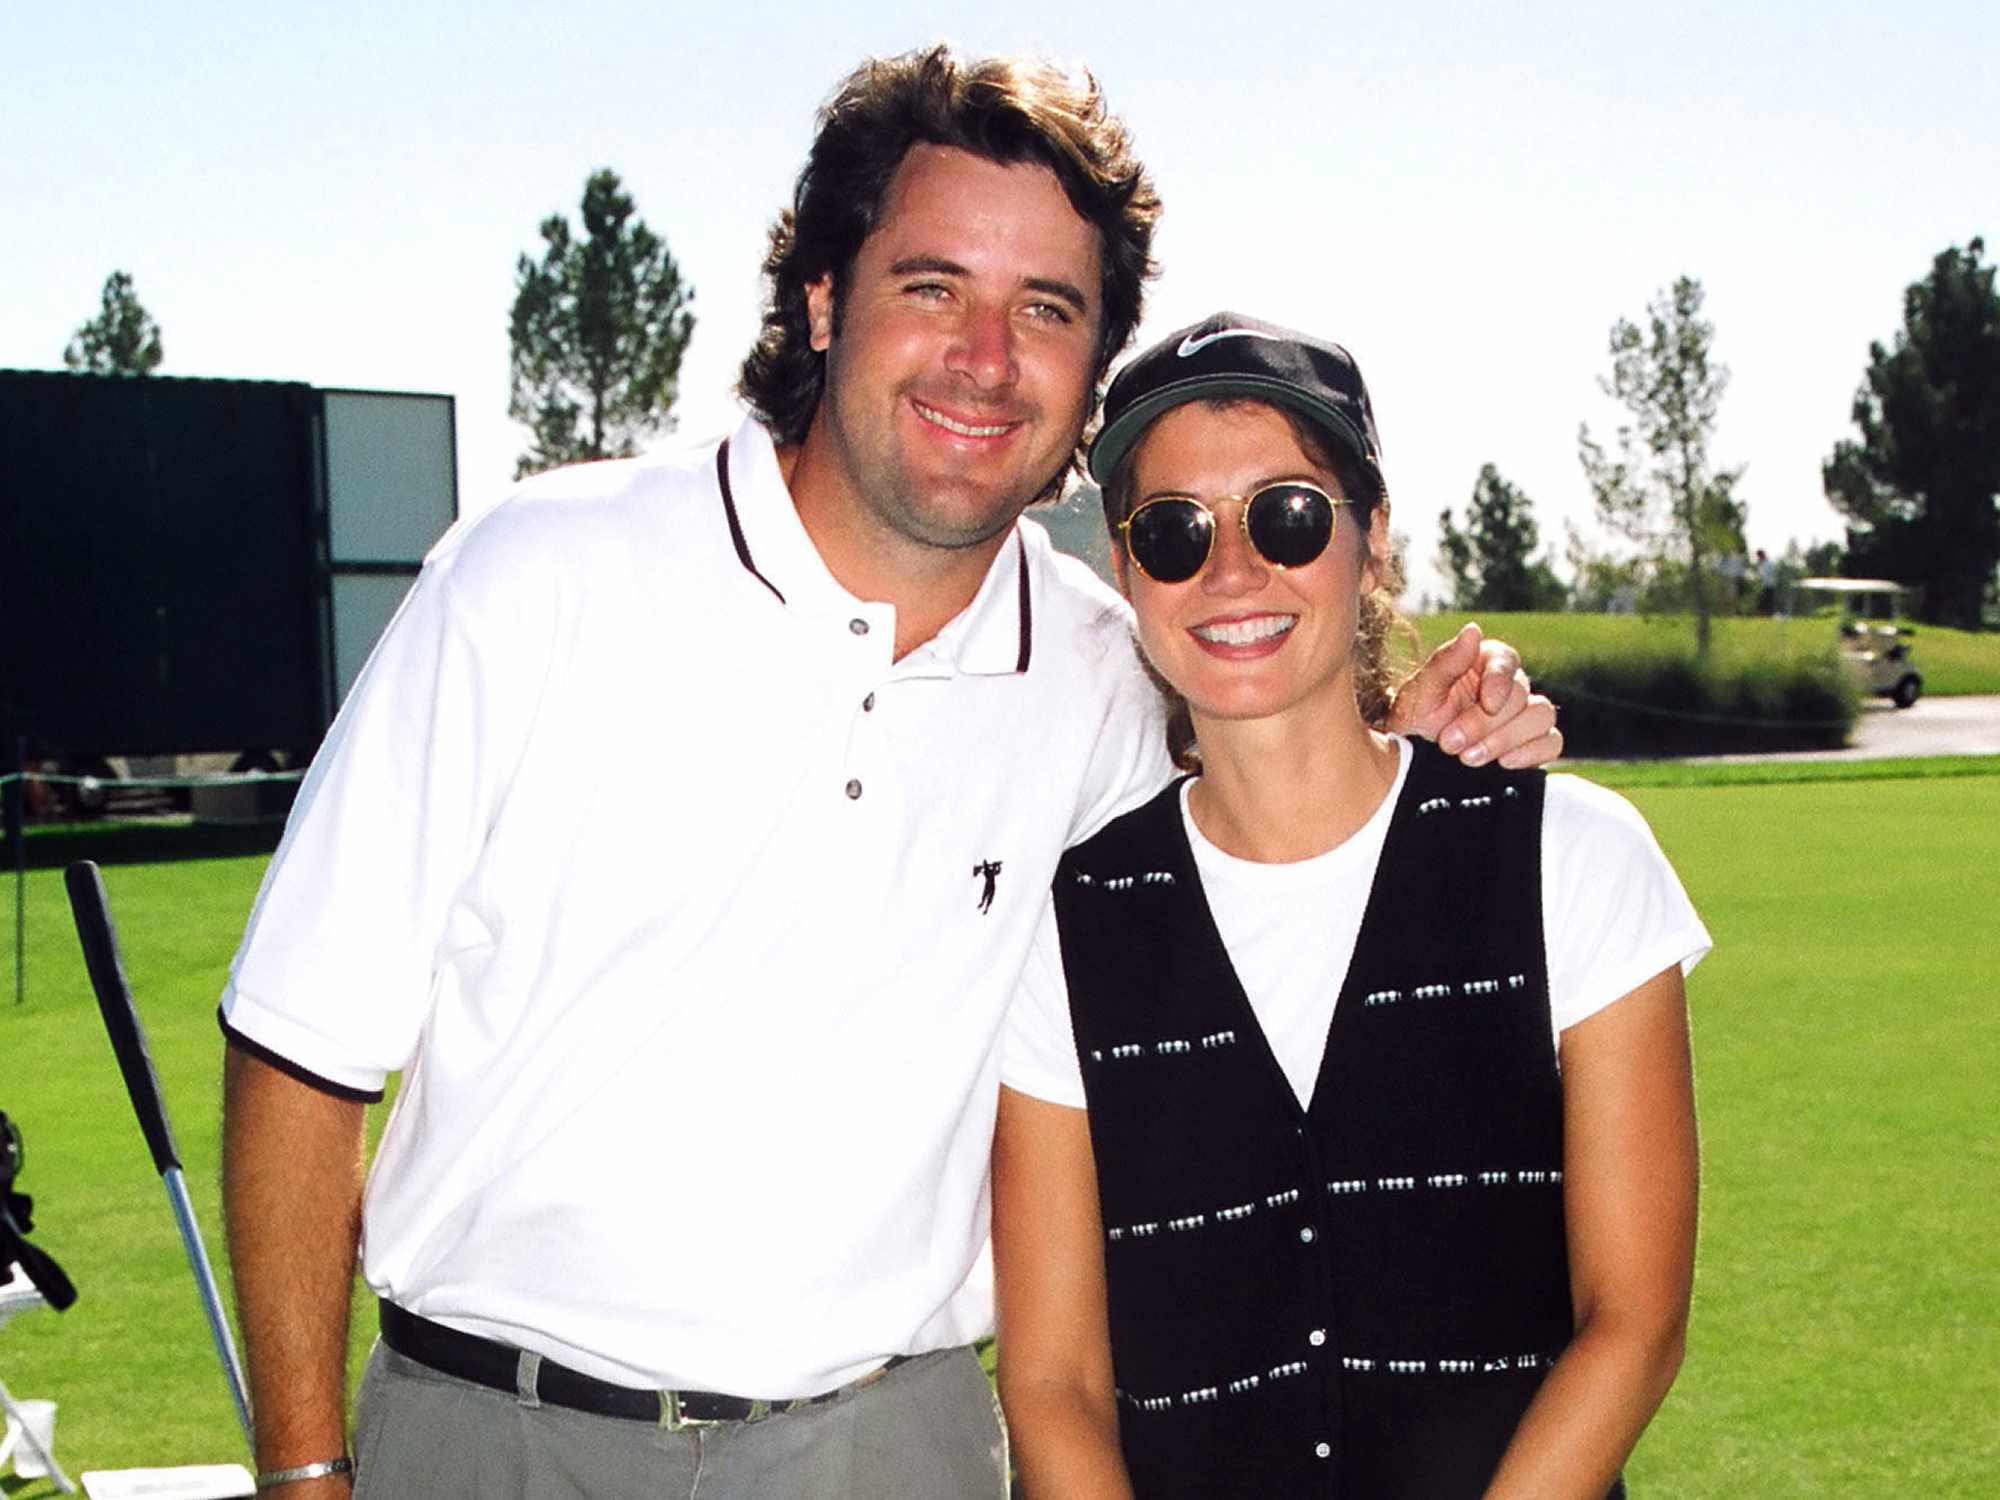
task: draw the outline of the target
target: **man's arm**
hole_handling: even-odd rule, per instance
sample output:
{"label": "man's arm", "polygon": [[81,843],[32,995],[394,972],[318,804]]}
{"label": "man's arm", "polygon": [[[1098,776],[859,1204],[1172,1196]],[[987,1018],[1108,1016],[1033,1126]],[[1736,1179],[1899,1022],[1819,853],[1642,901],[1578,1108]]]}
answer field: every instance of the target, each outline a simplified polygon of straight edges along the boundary
{"label": "man's arm", "polygon": [[[366,1105],[315,1089],[233,1045],[225,1049],[223,1184],[227,1236],[254,1415],[256,1458],[260,1473],[311,1464],[347,1454],[346,1363],[350,1302],[359,1237]],[[273,1492],[284,1500],[325,1500],[350,1494],[346,1475],[288,1484]]]}
{"label": "man's arm", "polygon": [[1389,729],[1434,740],[1441,749],[1473,766],[1495,760],[1511,770],[1544,765],[1562,754],[1562,738],[1552,701],[1533,692],[1517,651],[1503,641],[1485,640],[1477,624],[1467,623],[1454,638],[1436,649],[1417,672],[1400,686],[1390,707]]}

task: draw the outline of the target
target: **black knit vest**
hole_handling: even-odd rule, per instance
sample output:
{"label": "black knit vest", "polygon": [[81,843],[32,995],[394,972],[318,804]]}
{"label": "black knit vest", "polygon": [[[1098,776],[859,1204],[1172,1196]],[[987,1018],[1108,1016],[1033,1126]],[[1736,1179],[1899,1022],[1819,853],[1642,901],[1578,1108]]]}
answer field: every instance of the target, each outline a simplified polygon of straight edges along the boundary
{"label": "black knit vest", "polygon": [[1064,856],[1054,889],[1100,1189],[1122,1446],[1139,1498],[1325,1496],[1444,1500],[1479,1496],[1544,1374],[1573,1333],[1561,1195],[1562,1101],[1551,1041],[1540,893],[1541,774],[1472,770],[1419,743],[1389,830],[1311,1101],[1304,1111],[1260,1032],[1211,919],[1172,787]]}

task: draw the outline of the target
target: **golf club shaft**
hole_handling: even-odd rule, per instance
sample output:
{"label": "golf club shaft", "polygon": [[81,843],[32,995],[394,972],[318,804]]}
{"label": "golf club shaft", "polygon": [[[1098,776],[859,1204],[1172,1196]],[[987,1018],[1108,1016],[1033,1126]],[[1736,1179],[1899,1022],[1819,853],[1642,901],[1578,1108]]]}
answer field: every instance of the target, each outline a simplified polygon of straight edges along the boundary
{"label": "golf club shaft", "polygon": [[177,1147],[137,1010],[124,972],[101,875],[93,862],[79,861],[66,869],[66,884],[87,969],[130,1097],[156,1168],[162,1178],[245,1437],[254,1447],[247,1386],[185,1186]]}
{"label": "golf club shaft", "polygon": [[161,1174],[212,1337],[226,1372],[238,1419],[247,1444],[254,1452],[254,1436],[246,1381],[180,1168],[173,1167]]}

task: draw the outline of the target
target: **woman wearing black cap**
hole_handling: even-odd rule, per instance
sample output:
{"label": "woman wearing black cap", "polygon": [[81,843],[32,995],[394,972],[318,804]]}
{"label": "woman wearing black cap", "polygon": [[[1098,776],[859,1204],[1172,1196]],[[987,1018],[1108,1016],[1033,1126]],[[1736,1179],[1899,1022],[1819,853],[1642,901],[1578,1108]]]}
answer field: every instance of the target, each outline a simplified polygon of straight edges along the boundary
{"label": "woman wearing black cap", "polygon": [[1140,644],[1172,702],[1176,756],[1193,774],[1068,853],[1009,1040],[994,1169],[994,1248],[1000,1295],[1001,1387],[1027,1496],[1604,1497],[1679,1368],[1692,1277],[1697,1159],[1682,978],[1709,940],[1643,822],[1622,799],[1569,777],[1466,767],[1381,729],[1392,577],[1379,442],[1366,386],[1343,348],[1223,313],[1148,349],[1113,382],[1092,456]]}

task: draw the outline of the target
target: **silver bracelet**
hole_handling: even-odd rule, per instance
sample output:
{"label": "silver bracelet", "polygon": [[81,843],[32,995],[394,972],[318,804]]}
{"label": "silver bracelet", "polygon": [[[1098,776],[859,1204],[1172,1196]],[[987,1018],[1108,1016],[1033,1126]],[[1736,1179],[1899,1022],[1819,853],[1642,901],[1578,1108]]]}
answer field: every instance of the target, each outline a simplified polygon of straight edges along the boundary
{"label": "silver bracelet", "polygon": [[337,1458],[289,1468],[260,1472],[255,1476],[255,1488],[260,1491],[288,1484],[340,1474],[351,1474],[354,1467],[351,1457],[344,1455]]}

